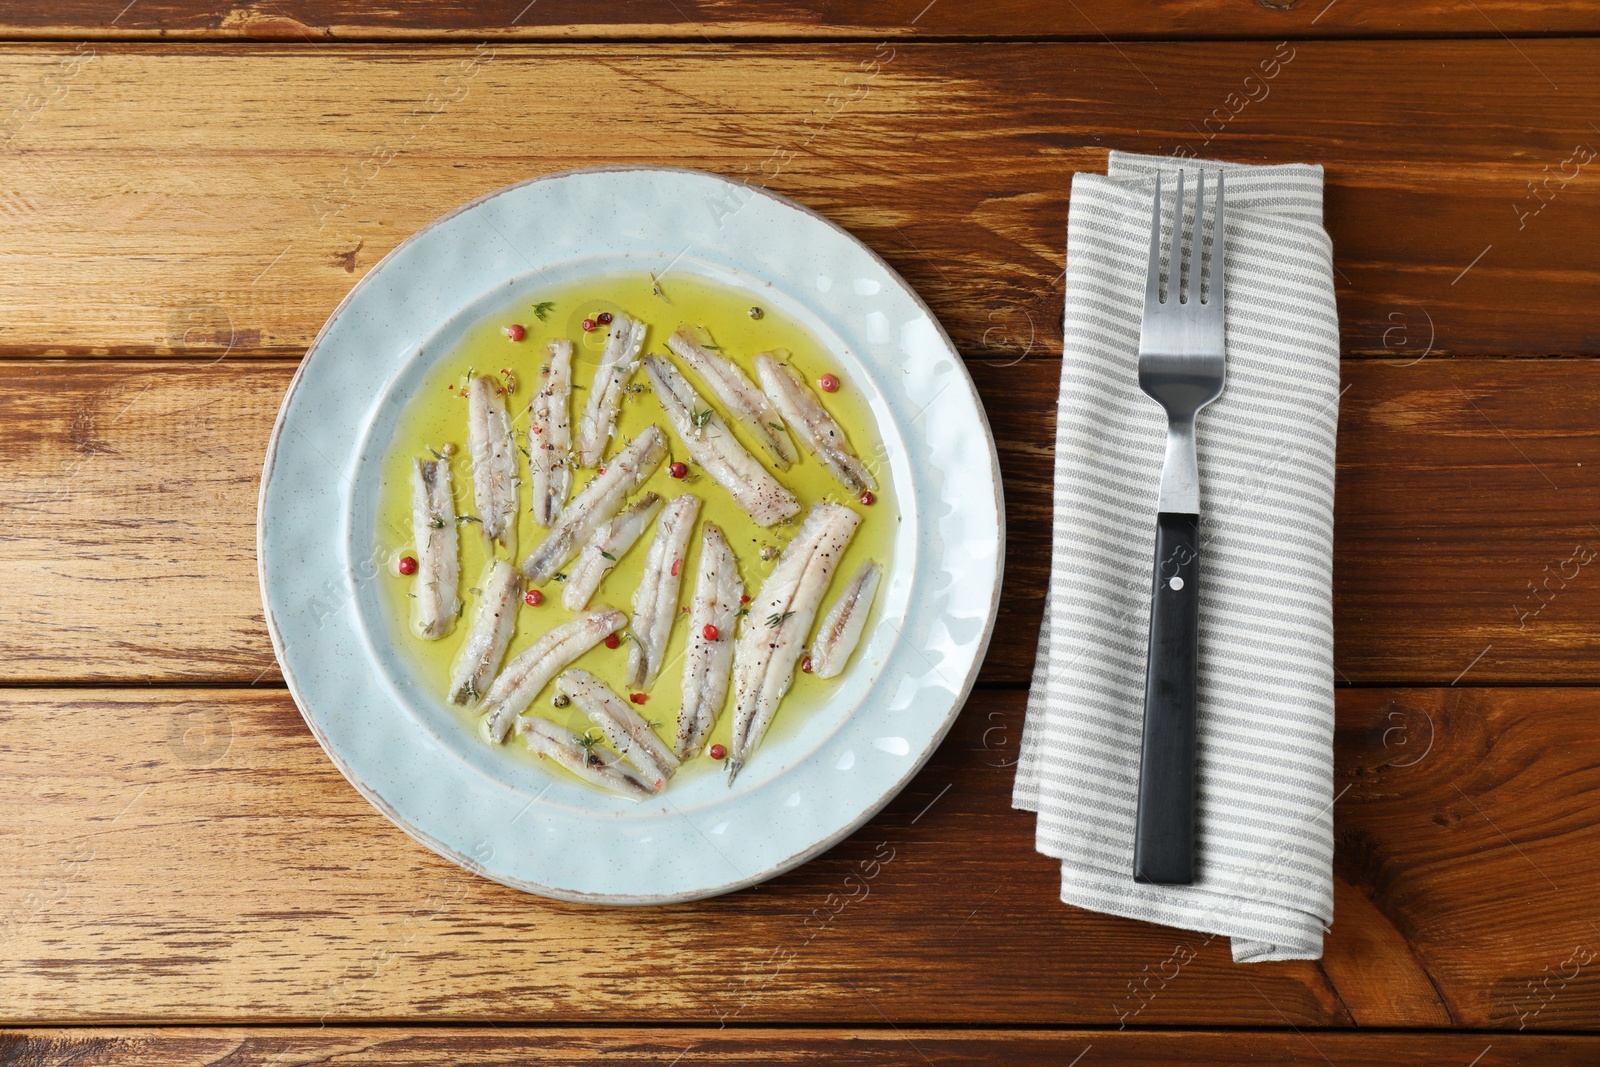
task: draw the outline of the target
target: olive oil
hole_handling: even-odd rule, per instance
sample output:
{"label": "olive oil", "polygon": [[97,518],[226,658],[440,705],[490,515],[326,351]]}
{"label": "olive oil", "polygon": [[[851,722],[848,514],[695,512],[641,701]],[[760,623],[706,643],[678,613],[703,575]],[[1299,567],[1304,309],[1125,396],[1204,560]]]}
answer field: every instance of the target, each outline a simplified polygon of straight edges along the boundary
{"label": "olive oil", "polygon": [[[376,536],[381,556],[411,552],[410,470],[413,460],[451,451],[457,515],[474,515],[463,387],[469,374],[493,375],[505,386],[519,452],[520,494],[516,565],[547,532],[533,522],[527,486],[529,403],[539,388],[547,343],[561,337],[575,342],[570,419],[575,430],[609,331],[598,322],[600,314],[623,312],[649,325],[643,352],[661,354],[683,370],[704,401],[721,412],[743,445],[799,499],[803,509],[792,521],[770,529],[757,526],[719,485],[692,462],[640,371],[624,397],[607,458],[653,422],[670,442],[668,456],[643,489],[669,499],[686,491],[702,498],[697,528],[681,567],[680,608],[660,675],[637,709],[671,746],[680,705],[682,662],[699,553],[698,524],[710,519],[720,525],[740,563],[746,594],[753,599],[811,503],[827,499],[849,505],[863,517],[817,616],[865,559],[875,559],[888,570],[896,523],[896,495],[870,406],[842,367],[808,331],[754,294],[692,275],[673,274],[661,280],[643,272],[601,276],[577,284],[523,293],[475,326],[429,371],[419,392],[407,401],[383,464]],[[777,470],[764,450],[720,405],[702,382],[667,353],[666,338],[683,324],[704,328],[718,351],[756,381],[751,358],[757,353],[779,351],[817,394],[880,484],[871,506],[854,498],[796,441],[801,458],[787,470]],[[478,598],[479,579],[492,555],[477,523],[460,522],[462,613],[450,635],[434,642],[417,638],[408,626],[410,578],[388,571],[380,579],[394,642],[414,656],[442,707],[452,660],[468,629]],[[589,607],[609,605],[630,615],[654,524],[604,578]],[[560,581],[542,584],[543,604],[522,606],[504,665],[544,633],[576,615],[562,606]],[[768,742],[823,704],[840,679],[820,680],[800,671],[776,717]],[[594,647],[574,663],[596,674],[627,700],[637,691],[622,684],[630,639],[625,631],[619,648]],[[600,735],[575,706],[553,707],[549,685],[527,709],[582,734]],[[462,728],[490,744],[479,709],[451,708]],[[730,744],[733,688],[707,744]],[[824,373],[841,379],[837,393],[815,389]],[[535,758],[514,738],[503,748],[513,758]],[[575,472],[572,496],[596,473],[586,469]],[[688,465],[687,478],[675,480],[668,471],[675,461]],[[524,339],[512,342],[506,330],[515,324],[524,327]],[[849,669],[856,669],[869,641],[865,634]],[[703,755],[691,763],[721,767]]]}

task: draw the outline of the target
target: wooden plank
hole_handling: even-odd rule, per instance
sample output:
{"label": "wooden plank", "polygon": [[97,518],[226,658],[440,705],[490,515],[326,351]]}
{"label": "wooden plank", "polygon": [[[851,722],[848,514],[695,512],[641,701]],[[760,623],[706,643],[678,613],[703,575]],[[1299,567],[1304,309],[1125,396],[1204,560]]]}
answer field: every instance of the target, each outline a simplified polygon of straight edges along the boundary
{"label": "wooden plank", "polygon": [[118,1064],[127,1067],[201,1067],[221,1062],[240,1067],[273,1067],[333,1060],[349,1067],[470,1062],[488,1067],[546,1064],[666,1065],[681,1054],[684,1064],[829,1065],[833,1067],[882,1067],[927,1062],[945,1065],[1007,1064],[1016,1067],[1063,1067],[1081,1053],[1085,1063],[1140,1065],[1173,1061],[1204,1067],[1238,1064],[1241,1045],[1249,1045],[1251,1065],[1289,1067],[1327,1059],[1344,1067],[1391,1067],[1442,1063],[1494,1067],[1533,1067],[1590,1062],[1600,1053],[1600,1038],[1568,1035],[1499,1034],[1295,1033],[1284,1031],[1194,1031],[1148,1032],[879,1029],[725,1029],[624,1027],[613,1029],[446,1027],[222,1028],[23,1030],[0,1032],[0,1056],[8,1063]]}
{"label": "wooden plank", "polygon": [[194,46],[62,45],[0,48],[0,157],[7,254],[0,258],[0,354],[188,354],[301,350],[352,284],[409,233],[477,195],[542,172],[595,164],[653,163],[704,168],[761,183],[830,215],[884,254],[929,299],[966,354],[1001,358],[1058,351],[1064,230],[1071,172],[1104,170],[1107,147],[1326,164],[1346,352],[1402,361],[1440,354],[1596,354],[1600,339],[1587,311],[1600,280],[1600,182],[1591,181],[1600,101],[1600,40],[1500,40],[1155,44],[725,45]]}
{"label": "wooden plank", "polygon": [[494,0],[476,5],[459,0],[423,6],[356,0],[219,3],[214,0],[144,0],[128,7],[120,0],[74,0],[43,6],[13,1],[0,6],[0,36],[13,38],[166,39],[248,39],[281,41],[618,38],[643,37],[694,41],[732,37],[803,38],[878,36],[893,39],[940,37],[1064,38],[1083,40],[1349,36],[1475,36],[1596,32],[1600,22],[1592,8],[1575,1],[1537,5],[1520,0],[1484,0],[1473,13],[1441,0],[1400,5],[1367,0],[1262,0],[1248,5],[1215,0],[1185,0],[1149,6],[1093,0],[1064,5],[1031,0],[1001,0],[980,6],[936,0],[897,0],[887,3],[860,0],[822,5],[750,0],[538,0]]}
{"label": "wooden plank", "polygon": [[[105,361],[0,363],[0,453],[6,454],[12,503],[0,532],[0,615],[10,643],[0,682],[253,682],[278,678],[263,624],[254,565],[254,508],[262,453],[293,364],[229,359],[217,364]],[[1349,360],[1343,401],[1335,566],[1336,662],[1342,680],[1361,684],[1450,683],[1466,671],[1469,683],[1600,682],[1600,583],[1588,561],[1600,557],[1600,531],[1591,525],[1600,475],[1600,436],[1591,414],[1600,404],[1600,383],[1588,361],[1428,360],[1410,367]],[[1055,396],[1059,362],[1031,358],[1016,364],[970,361],[1000,448],[1008,511],[1007,575],[996,634],[982,678],[990,683],[1028,681],[1048,570]]]}
{"label": "wooden plank", "polygon": [[1412,1004],[1443,1005],[1454,1025],[1529,1029],[1561,1028],[1569,1019],[1588,1030],[1600,1016],[1600,920],[1591,904],[1600,827],[1588,792],[1600,784],[1600,739],[1591,726],[1600,694],[1591,689],[1347,690],[1339,692],[1336,770],[1336,919],[1322,966],[1359,1024],[1389,1025]]}
{"label": "wooden plank", "polygon": [[1595,364],[1584,362],[1537,366],[1514,361],[1428,362],[1411,366],[1377,363],[1346,367],[1339,439],[1339,480],[1336,492],[1335,611],[1336,664],[1341,680],[1360,683],[1381,678],[1486,684],[1600,679],[1600,633],[1590,626],[1600,615],[1600,530],[1593,521],[1600,500],[1600,434],[1595,421]]}
{"label": "wooden plank", "polygon": [[588,907],[541,901],[469,875],[417,845],[368,806],[327,762],[283,691],[0,691],[0,793],[11,818],[0,873],[0,915],[11,916],[0,974],[0,1024],[435,1019],[859,1023],[1086,1018],[1105,1026],[1138,1003],[1129,984],[1186,940],[1196,951],[1179,992],[1146,1008],[1140,1021],[1214,1017],[1261,1025],[1339,1023],[1342,1014],[1319,971],[1305,964],[1241,972],[1220,943],[1056,906],[1053,864],[1032,852],[1031,819],[1010,810],[1006,796],[1017,739],[1020,693],[997,694],[973,705],[936,760],[872,825],[819,860],[762,887],[713,901],[648,909]]}
{"label": "wooden plank", "polygon": [[4,614],[18,641],[5,662],[31,680],[67,681],[87,670],[97,680],[223,680],[243,682],[278,678],[255,579],[255,505],[266,442],[293,368],[285,363],[228,362],[213,366],[40,363],[1,366],[0,446],[9,458],[7,520],[0,532],[0,572],[7,584]]}
{"label": "wooden plank", "polygon": [[1600,1016],[1600,938],[1590,907],[1600,866],[1600,827],[1589,799],[1600,786],[1600,740],[1592,728],[1600,697],[1596,690],[1343,690],[1338,703],[1337,915],[1323,962],[1235,966],[1223,940],[1079,911],[1056,904],[1058,870],[1033,850],[1033,818],[1008,807],[1024,694],[980,691],[923,773],[869,826],[818,860],[756,889],[709,901],[643,910],[543,902],[466,874],[416,844],[369,807],[326,761],[282,690],[10,690],[0,694],[0,801],[9,813],[0,858],[0,1024],[488,1020],[548,1024],[569,1021],[915,1025],[921,1023],[1276,1027],[1427,1026],[1589,1030]]}

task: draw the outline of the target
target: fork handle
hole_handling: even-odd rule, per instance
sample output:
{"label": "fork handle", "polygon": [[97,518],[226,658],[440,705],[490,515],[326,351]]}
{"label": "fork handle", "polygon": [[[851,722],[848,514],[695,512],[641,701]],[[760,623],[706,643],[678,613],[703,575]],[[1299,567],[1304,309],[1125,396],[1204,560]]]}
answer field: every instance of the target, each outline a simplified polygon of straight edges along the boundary
{"label": "fork handle", "polygon": [[1196,805],[1195,762],[1198,665],[1198,514],[1160,512],[1157,520],[1142,743],[1134,849],[1135,882],[1168,885],[1188,885],[1194,882]]}

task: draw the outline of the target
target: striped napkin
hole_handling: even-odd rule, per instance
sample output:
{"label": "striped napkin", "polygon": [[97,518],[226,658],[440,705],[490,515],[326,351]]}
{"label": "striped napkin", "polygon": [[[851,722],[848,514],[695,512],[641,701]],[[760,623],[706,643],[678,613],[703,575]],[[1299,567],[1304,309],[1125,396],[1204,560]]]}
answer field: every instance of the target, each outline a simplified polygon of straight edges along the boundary
{"label": "striped napkin", "polygon": [[[1073,180],[1067,239],[1063,365],[1057,424],[1052,573],[1014,788],[1014,806],[1037,812],[1036,848],[1062,863],[1062,901],[1079,907],[1231,938],[1235,961],[1318,959],[1332,912],[1332,741],[1334,728],[1331,587],[1339,351],[1330,241],[1322,226],[1322,169],[1311,165],[1256,166],[1111,153],[1106,176],[1080,173]],[[1168,227],[1177,169],[1189,168],[1187,215],[1193,216],[1194,167],[1227,170],[1227,381],[1224,395],[1200,415],[1201,543],[1197,880],[1184,888],[1136,884],[1131,877],[1155,518],[1165,439],[1165,414],[1139,388],[1136,370],[1154,176],[1162,173]]]}

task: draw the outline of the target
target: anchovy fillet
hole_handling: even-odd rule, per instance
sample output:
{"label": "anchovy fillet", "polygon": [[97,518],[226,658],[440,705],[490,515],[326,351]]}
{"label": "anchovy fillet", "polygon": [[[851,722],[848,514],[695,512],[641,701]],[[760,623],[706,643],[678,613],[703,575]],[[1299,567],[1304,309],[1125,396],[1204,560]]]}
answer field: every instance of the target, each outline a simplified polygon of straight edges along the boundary
{"label": "anchovy fillet", "polygon": [[881,575],[881,567],[869,559],[855,573],[820,623],[811,649],[812,669],[816,677],[826,679],[841,673],[860,640]]}
{"label": "anchovy fillet", "polygon": [[[691,605],[688,642],[684,659],[681,708],[678,721],[676,751],[681,759],[699,752],[712,732],[727,695],[734,654],[734,632],[744,590],[736,558],[720,528],[709,520],[703,524],[697,577]],[[706,626],[714,627],[715,638],[707,637]]]}
{"label": "anchovy fillet", "polygon": [[766,352],[754,356],[754,365],[763,390],[800,440],[841,484],[856,493],[878,488],[871,474],[851,448],[842,430],[805,383]]}
{"label": "anchovy fillet", "polygon": [[667,339],[667,347],[685,363],[716,396],[738,424],[742,425],[763,447],[780,470],[786,469],[799,458],[781,415],[775,410],[771,402],[749,379],[738,366],[703,345],[688,326],[682,326]]}
{"label": "anchovy fillet", "polygon": [[634,595],[630,628],[633,638],[629,650],[625,681],[636,688],[647,689],[653,685],[661,667],[677,611],[682,571],[689,541],[701,504],[697,496],[685,493],[672,499],[666,506],[657,522],[656,532],[647,553],[643,575]]}
{"label": "anchovy fillet", "polygon": [[608,758],[590,746],[583,745],[568,731],[547,719],[537,716],[523,716],[520,721],[523,735],[529,747],[541,757],[550,759],[587,782],[636,799],[647,799],[655,794],[650,784],[614,757]]}
{"label": "anchovy fillet", "polygon": [[646,373],[675,433],[683,440],[695,462],[731,494],[736,503],[760,525],[769,527],[798,513],[800,503],[736,439],[727,425],[708,403],[703,402],[688,381],[666,360],[652,355],[644,358]]}
{"label": "anchovy fillet", "polygon": [[488,714],[489,731],[495,743],[503,742],[519,714],[529,705],[550,680],[580,656],[609,635],[623,628],[628,620],[621,612],[606,606],[600,606],[549,631],[508,663],[484,696],[483,707]]}
{"label": "anchovy fillet", "polygon": [[606,575],[647,529],[661,507],[661,498],[654,492],[643,494],[636,502],[596,530],[579,554],[563,586],[562,601],[567,610],[579,610],[586,606]]}
{"label": "anchovy fillet", "polygon": [[666,453],[665,437],[657,426],[647,427],[582,488],[565,508],[544,539],[525,560],[522,569],[530,581],[536,584],[545,582],[563,565],[570,560],[599,527],[614,516],[628,496],[642,486],[660,464]]}
{"label": "anchovy fillet", "polygon": [[517,462],[511,423],[502,392],[487,377],[473,376],[468,383],[468,438],[472,469],[475,503],[484,536],[500,543],[510,555],[515,553],[517,498]]}
{"label": "anchovy fillet", "polygon": [[461,606],[457,590],[459,575],[459,549],[451,470],[446,460],[427,461],[415,460],[412,472],[412,526],[418,565],[412,584],[411,620],[413,631],[420,637],[430,640],[442,638],[452,630]]}
{"label": "anchovy fillet", "polygon": [[586,467],[598,467],[610,437],[626,384],[636,370],[646,331],[646,324],[618,311],[614,316],[600,364],[590,385],[588,398],[579,422],[578,445],[581,464]]}
{"label": "anchovy fillet", "polygon": [[838,561],[859,523],[859,514],[837,504],[819,503],[812,506],[794,539],[784,550],[754,601],[739,635],[734,658],[735,716],[728,766],[730,783],[758,747],[791,683],[795,666],[801,656],[804,637],[809,631]]}
{"label": "anchovy fillet", "polygon": [[542,368],[540,388],[530,403],[529,464],[533,517],[539,525],[548,527],[554,524],[570,491],[572,480],[570,461],[571,448],[570,405],[571,368],[574,346],[570,340],[551,341],[547,349],[548,363]]}
{"label": "anchovy fillet", "polygon": [[479,583],[480,594],[469,630],[453,661],[448,693],[452,702],[459,705],[467,705],[479,698],[488,690],[516,628],[517,614],[523,590],[521,576],[512,564],[498,559],[489,562]]}
{"label": "anchovy fillet", "polygon": [[600,679],[582,669],[571,668],[556,679],[556,691],[569,697],[602,731],[621,756],[634,765],[658,791],[680,765],[678,760],[656,734],[649,724]]}

